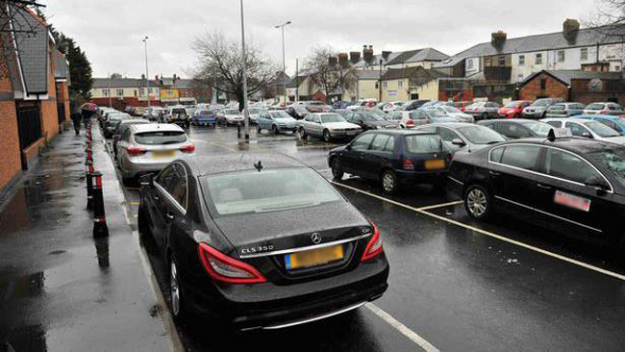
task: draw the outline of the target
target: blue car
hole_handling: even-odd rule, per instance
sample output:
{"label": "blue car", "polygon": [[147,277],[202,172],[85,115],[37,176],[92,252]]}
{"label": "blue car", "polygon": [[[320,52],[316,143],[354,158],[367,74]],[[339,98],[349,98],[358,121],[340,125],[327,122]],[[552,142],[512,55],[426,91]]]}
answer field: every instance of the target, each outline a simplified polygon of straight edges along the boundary
{"label": "blue car", "polygon": [[264,111],[258,116],[256,120],[257,126],[256,126],[258,134],[264,129],[272,132],[276,134],[286,131],[296,132],[297,124],[296,126],[297,120],[292,117],[284,111],[275,110],[273,111]]}
{"label": "blue car", "polygon": [[620,116],[608,115],[577,115],[576,118],[591,119],[602,123],[615,130],[622,135],[625,135],[625,117]]}
{"label": "blue car", "polygon": [[216,118],[215,111],[213,110],[197,110],[191,119],[191,124],[198,126],[206,125],[207,126],[216,126],[217,121]]}

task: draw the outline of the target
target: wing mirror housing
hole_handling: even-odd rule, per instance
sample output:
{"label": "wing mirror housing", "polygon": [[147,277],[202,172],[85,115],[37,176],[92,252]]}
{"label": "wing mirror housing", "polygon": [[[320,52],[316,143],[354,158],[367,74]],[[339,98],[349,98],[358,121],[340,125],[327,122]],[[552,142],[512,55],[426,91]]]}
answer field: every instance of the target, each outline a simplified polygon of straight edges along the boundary
{"label": "wing mirror housing", "polygon": [[591,134],[589,132],[585,131],[586,132],[582,132],[582,136],[585,138],[589,138],[591,139],[593,138]]}
{"label": "wing mirror housing", "polygon": [[610,188],[609,184],[603,179],[595,175],[587,178],[584,182],[586,186],[594,188],[596,191],[597,195],[601,196],[605,195]]}
{"label": "wing mirror housing", "polygon": [[466,143],[462,140],[460,138],[456,138],[452,140],[452,145],[453,145],[457,146],[462,147],[466,146]]}
{"label": "wing mirror housing", "polygon": [[154,183],[154,174],[149,173],[140,177],[140,182],[141,186],[153,187]]}

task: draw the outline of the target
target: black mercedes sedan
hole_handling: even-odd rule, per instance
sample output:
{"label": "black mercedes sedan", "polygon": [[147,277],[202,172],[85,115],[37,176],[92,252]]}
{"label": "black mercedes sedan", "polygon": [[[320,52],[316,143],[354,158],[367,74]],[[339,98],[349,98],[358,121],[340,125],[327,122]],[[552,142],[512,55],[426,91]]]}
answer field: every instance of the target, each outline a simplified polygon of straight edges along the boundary
{"label": "black mercedes sedan", "polygon": [[446,182],[447,171],[451,161],[452,153],[438,134],[425,132],[405,130],[391,130],[367,131],[356,138],[349,144],[332,149],[328,156],[328,164],[331,168],[334,179],[342,179],[343,175],[347,173],[380,182],[383,191],[389,194],[393,194],[403,185],[425,183],[430,183],[436,186],[444,186]]}
{"label": "black mercedes sedan", "polygon": [[154,177],[147,175],[142,178],[139,214],[139,229],[142,236],[152,236],[168,262],[172,311],[175,318],[180,319],[189,312],[230,324],[235,330],[276,329],[322,319],[352,310],[381,297],[387,288],[389,266],[383,250],[383,241],[376,225],[367,219],[321,176],[314,170],[287,156],[263,154],[232,154],[223,156],[203,157],[175,161]]}
{"label": "black mercedes sedan", "polygon": [[448,179],[448,190],[453,194],[462,198],[469,215],[478,220],[485,220],[500,214],[507,214],[550,229],[596,243],[612,245],[625,253],[625,235],[621,218],[625,216],[625,147],[607,142],[575,137],[566,138],[530,139],[505,142],[470,153],[457,153],[452,163]]}

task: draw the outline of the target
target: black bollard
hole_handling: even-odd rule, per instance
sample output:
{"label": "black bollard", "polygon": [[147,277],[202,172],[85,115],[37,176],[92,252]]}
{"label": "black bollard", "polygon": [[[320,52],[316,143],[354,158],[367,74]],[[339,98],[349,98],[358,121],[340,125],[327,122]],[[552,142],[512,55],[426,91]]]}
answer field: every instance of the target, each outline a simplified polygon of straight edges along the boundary
{"label": "black bollard", "polygon": [[239,123],[237,123],[237,134],[238,138],[241,138],[241,124]]}
{"label": "black bollard", "polygon": [[93,176],[94,172],[93,161],[87,160],[86,165],[87,166],[86,171],[87,193],[87,209],[89,210],[93,210]]}
{"label": "black bollard", "polygon": [[93,230],[93,236],[97,238],[102,237],[108,236],[108,229],[106,221],[104,202],[103,198],[102,183],[102,175],[100,172],[96,172],[92,175],[93,187],[93,219],[94,223]]}

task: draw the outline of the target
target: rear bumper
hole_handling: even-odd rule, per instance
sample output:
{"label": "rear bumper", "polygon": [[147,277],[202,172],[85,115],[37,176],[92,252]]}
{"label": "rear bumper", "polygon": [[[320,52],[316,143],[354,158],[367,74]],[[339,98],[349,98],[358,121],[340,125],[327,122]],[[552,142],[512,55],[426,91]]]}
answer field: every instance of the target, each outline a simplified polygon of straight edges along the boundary
{"label": "rear bumper", "polygon": [[[187,307],[204,317],[217,319],[232,326],[235,330],[276,329],[296,325],[329,317],[355,309],[363,304],[380,298],[388,287],[387,280],[389,273],[389,266],[384,255],[374,261],[360,264],[369,268],[361,268],[336,276],[304,283],[287,286],[277,286],[270,283],[264,283],[257,286],[241,286],[235,287],[235,291],[246,291],[241,293],[243,299],[249,301],[254,289],[258,288],[258,296],[266,296],[269,300],[249,302],[235,302],[211,290],[213,294],[206,294],[207,290],[192,286],[187,287],[183,282],[183,294],[186,299]],[[358,277],[373,270],[375,274],[353,281],[354,277]],[[272,298],[272,291],[274,297],[289,295],[280,299]]]}
{"label": "rear bumper", "polygon": [[441,182],[446,179],[448,173],[448,169],[441,169],[443,170],[427,171],[417,171],[395,170],[396,173],[399,179],[402,184],[407,185],[415,183],[428,183]]}

